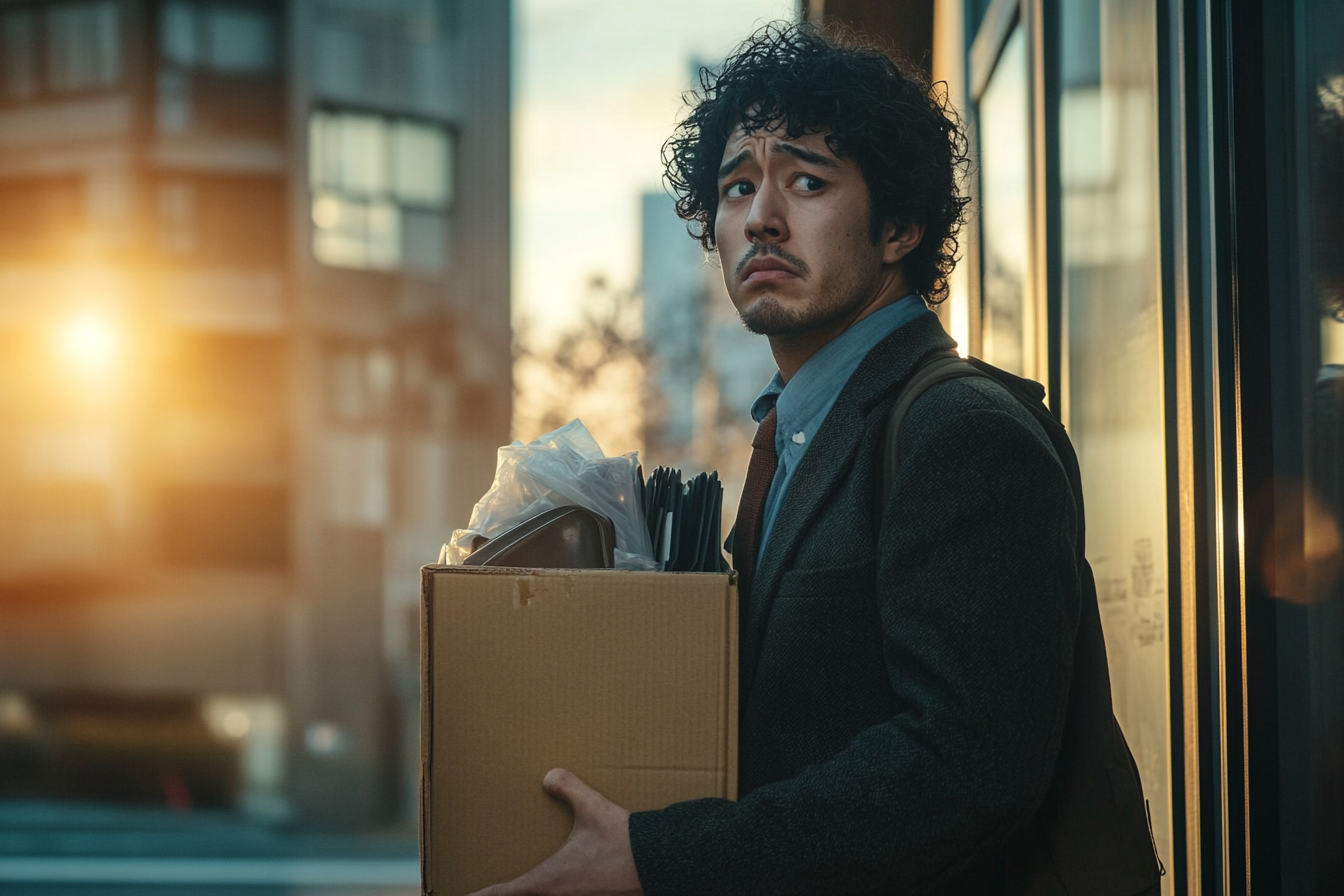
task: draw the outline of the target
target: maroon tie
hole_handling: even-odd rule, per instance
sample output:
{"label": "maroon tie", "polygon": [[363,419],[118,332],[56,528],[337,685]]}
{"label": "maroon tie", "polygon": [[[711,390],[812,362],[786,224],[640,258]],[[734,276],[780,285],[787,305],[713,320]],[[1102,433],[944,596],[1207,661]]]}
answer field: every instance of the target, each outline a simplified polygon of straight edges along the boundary
{"label": "maroon tie", "polygon": [[739,573],[739,592],[748,598],[760,543],[761,525],[766,499],[777,468],[778,459],[775,447],[777,414],[773,406],[759,426],[752,444],[753,449],[739,505],[733,538],[733,561]]}

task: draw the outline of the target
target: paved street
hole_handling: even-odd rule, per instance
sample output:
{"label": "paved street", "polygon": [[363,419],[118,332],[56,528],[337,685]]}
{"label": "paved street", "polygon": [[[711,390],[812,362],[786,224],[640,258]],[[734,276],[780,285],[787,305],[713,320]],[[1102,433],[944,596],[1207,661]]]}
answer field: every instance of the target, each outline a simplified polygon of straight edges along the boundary
{"label": "paved street", "polygon": [[0,892],[7,896],[133,896],[204,896],[248,894],[252,896],[411,896],[418,893],[418,864],[414,834],[408,830],[358,835],[275,829],[248,823],[229,813],[206,811],[176,813],[156,808],[29,801],[0,801]]}

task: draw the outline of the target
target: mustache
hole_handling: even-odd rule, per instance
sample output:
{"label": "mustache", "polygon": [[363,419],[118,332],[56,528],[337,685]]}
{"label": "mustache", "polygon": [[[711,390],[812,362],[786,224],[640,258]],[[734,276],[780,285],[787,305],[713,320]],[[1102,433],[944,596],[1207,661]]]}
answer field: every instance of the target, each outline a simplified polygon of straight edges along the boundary
{"label": "mustache", "polygon": [[810,272],[809,266],[801,259],[776,244],[770,243],[754,243],[737,265],[734,274],[739,280],[745,267],[753,258],[774,256],[783,260],[795,267],[801,276],[806,277]]}

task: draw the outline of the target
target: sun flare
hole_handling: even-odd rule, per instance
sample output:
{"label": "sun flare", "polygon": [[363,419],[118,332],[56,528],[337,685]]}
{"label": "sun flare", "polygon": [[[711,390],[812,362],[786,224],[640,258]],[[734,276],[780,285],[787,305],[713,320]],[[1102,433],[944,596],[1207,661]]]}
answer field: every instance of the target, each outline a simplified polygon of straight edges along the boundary
{"label": "sun flare", "polygon": [[117,356],[119,345],[119,335],[113,323],[105,317],[94,312],[84,312],[67,321],[59,331],[58,346],[61,356],[71,367],[90,372],[106,372]]}

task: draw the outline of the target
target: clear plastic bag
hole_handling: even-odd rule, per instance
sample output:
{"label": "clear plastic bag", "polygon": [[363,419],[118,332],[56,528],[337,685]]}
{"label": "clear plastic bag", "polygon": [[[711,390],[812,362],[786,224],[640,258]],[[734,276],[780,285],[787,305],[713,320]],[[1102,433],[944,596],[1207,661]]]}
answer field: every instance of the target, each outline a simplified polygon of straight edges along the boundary
{"label": "clear plastic bag", "polygon": [[517,442],[499,449],[497,472],[493,484],[473,509],[467,529],[457,529],[440,553],[440,563],[460,564],[471,551],[471,542],[478,536],[494,538],[518,523],[557,506],[577,505],[611,518],[616,531],[615,567],[621,569],[658,570],[644,517],[637,452],[608,458],[581,421],[577,419],[526,444]]}

